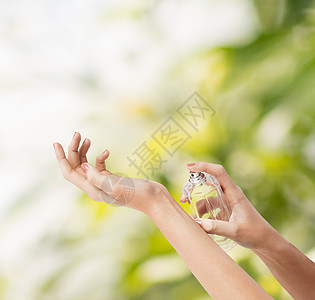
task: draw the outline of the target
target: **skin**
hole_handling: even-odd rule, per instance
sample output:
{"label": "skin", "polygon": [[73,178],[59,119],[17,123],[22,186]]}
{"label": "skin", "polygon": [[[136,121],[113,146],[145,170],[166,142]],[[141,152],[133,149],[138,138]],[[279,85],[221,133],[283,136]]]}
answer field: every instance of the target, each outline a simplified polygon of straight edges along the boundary
{"label": "skin", "polygon": [[129,178],[134,188],[133,198],[127,199],[122,195],[123,186],[121,177],[113,174],[106,169],[105,161],[110,154],[106,150],[97,157],[95,167],[87,163],[86,154],[90,146],[90,142],[87,138],[79,147],[81,138],[80,133],[75,133],[68,149],[68,157],[66,157],[63,147],[58,143],[54,143],[55,154],[64,178],[83,190],[93,200],[122,205],[141,211],[151,218],[178,253],[207,292],[215,299],[272,299],[261,287],[220,248],[180,206],[172,197],[164,186],[156,182],[139,179]]}
{"label": "skin", "polygon": [[[173,246],[208,293],[215,299],[273,299],[227,255],[220,249],[206,233],[214,233],[228,237],[245,247],[252,249],[265,263],[283,287],[296,299],[315,299],[315,294],[311,284],[315,282],[315,264],[285,239],[264,220],[248,200],[239,187],[235,185],[222,166],[203,162],[186,165],[190,171],[201,171],[215,176],[218,180],[222,189],[223,196],[231,207],[232,213],[229,222],[214,220],[197,219],[193,221],[171,196],[165,187],[157,182],[133,178],[129,178],[128,187],[132,186],[134,192],[131,198],[126,197],[123,192],[124,185],[121,177],[111,173],[106,168],[105,161],[110,153],[106,150],[97,157],[95,167],[87,163],[86,155],[91,143],[87,138],[79,148],[81,137],[79,133],[75,133],[68,149],[68,159],[61,145],[57,143],[53,144],[62,174],[66,179],[80,188],[93,200],[122,205],[141,211],[150,217]],[[184,202],[188,200],[182,194],[181,201]],[[216,199],[210,199],[214,204]],[[177,228],[181,228],[180,235]],[[201,204],[200,210],[204,209]]]}
{"label": "skin", "polygon": [[[240,245],[253,250],[267,266],[278,281],[294,299],[315,299],[315,264],[293,245],[287,241],[260,215],[247,198],[239,187],[235,185],[222,166],[214,164],[202,162],[187,164],[189,171],[198,171],[207,173],[216,176],[219,181],[223,191],[224,196],[232,211],[231,217],[229,221],[197,219],[195,220],[205,232],[220,235],[231,238]],[[181,202],[185,202],[189,200],[182,193]]]}

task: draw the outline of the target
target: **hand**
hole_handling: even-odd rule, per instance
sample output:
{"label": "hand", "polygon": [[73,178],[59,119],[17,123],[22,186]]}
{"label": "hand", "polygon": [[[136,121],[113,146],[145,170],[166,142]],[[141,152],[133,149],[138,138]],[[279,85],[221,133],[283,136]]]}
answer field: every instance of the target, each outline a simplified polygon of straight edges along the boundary
{"label": "hand", "polygon": [[[187,165],[189,171],[200,172],[204,172],[215,176],[218,180],[222,189],[223,196],[231,208],[231,216],[229,221],[225,221],[199,218],[195,220],[207,233],[216,234],[230,238],[242,246],[252,249],[259,249],[265,247],[271,238],[274,238],[278,234],[262,216],[257,211],[252,205],[238,186],[237,187],[221,165],[202,162],[197,163]],[[182,193],[181,202],[185,202],[189,200]]]}
{"label": "hand", "polygon": [[91,144],[90,139],[85,139],[80,147],[81,135],[76,132],[73,137],[68,148],[68,157],[67,159],[62,146],[58,143],[54,143],[55,153],[62,173],[65,179],[69,181],[78,187],[83,191],[93,200],[119,205],[124,205],[147,213],[153,209],[157,199],[168,194],[167,189],[162,185],[156,182],[148,180],[138,179],[120,176],[113,174],[106,168],[105,161],[109,156],[109,152],[107,149],[97,157],[95,167],[88,163],[86,155]]}

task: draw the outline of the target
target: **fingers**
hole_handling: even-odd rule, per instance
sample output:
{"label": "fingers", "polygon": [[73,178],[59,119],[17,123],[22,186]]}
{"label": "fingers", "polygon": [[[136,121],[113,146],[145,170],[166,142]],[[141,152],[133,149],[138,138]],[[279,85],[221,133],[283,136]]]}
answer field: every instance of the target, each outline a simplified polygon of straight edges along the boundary
{"label": "fingers", "polygon": [[101,190],[106,194],[107,198],[102,200],[105,202],[109,202],[108,198],[111,199],[111,203],[122,205],[124,202],[122,198],[123,194],[123,185],[121,182],[122,177],[113,174],[107,171],[105,171],[109,173],[101,173],[94,167],[87,163],[81,165],[82,170],[86,173],[87,177],[87,181],[94,186]]}
{"label": "fingers", "polygon": [[70,164],[70,163],[65,156],[65,153],[62,146],[58,143],[54,143],[53,145],[55,150],[56,157],[58,161],[63,177],[84,191],[92,200],[101,201],[104,197],[103,195],[104,193],[92,185],[81,175],[73,170]]}
{"label": "fingers", "polygon": [[235,188],[236,186],[225,170],[221,165],[204,162],[199,162],[195,163],[187,164],[187,168],[191,171],[196,172],[205,172],[214,176],[217,178],[223,190],[228,189]]}
{"label": "fingers", "polygon": [[86,138],[83,142],[79,150],[79,154],[80,164],[87,162],[87,159],[86,155],[90,147],[91,143],[90,139]]}
{"label": "fingers", "polygon": [[105,161],[109,156],[110,152],[107,149],[99,155],[96,159],[96,165],[95,165],[97,170],[100,172],[102,171],[106,171],[106,168]]}
{"label": "fingers", "polygon": [[100,174],[98,170],[94,167],[91,165],[87,163],[85,163],[81,165],[82,170],[86,173],[88,182],[89,182],[96,187],[100,189],[102,188],[103,180],[104,182],[105,175]]}
{"label": "fingers", "polygon": [[209,220],[201,219],[200,218],[195,220],[195,222],[201,226],[207,233],[214,234],[227,237],[233,239],[237,238],[238,227],[237,226],[239,225],[230,222],[218,220],[214,220],[208,219]]}
{"label": "fingers", "polygon": [[64,177],[64,178],[68,179],[70,176],[73,170],[69,162],[65,156],[65,153],[62,146],[58,143],[54,143],[53,145],[55,150],[55,154],[61,171]]}
{"label": "fingers", "polygon": [[76,132],[75,132],[73,137],[69,145],[68,150],[68,159],[71,166],[71,167],[75,169],[76,168],[80,165],[80,159],[78,149],[81,140],[81,136],[80,133]]}

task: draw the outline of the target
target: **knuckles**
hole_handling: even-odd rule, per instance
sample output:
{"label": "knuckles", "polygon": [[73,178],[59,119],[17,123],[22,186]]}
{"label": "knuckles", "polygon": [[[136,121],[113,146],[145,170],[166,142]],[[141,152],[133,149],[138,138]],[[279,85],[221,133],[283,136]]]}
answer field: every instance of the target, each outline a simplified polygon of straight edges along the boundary
{"label": "knuckles", "polygon": [[240,187],[236,185],[235,188],[235,197],[237,200],[239,202],[246,198],[246,197],[243,192],[241,188]]}
{"label": "knuckles", "polygon": [[217,173],[220,175],[222,175],[226,173],[225,169],[222,165],[218,164],[216,165]]}

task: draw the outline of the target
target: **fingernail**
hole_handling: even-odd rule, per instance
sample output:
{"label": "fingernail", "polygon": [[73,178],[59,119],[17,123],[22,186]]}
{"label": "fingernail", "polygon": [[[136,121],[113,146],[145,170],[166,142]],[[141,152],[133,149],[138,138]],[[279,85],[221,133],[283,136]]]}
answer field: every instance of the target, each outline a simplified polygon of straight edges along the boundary
{"label": "fingernail", "polygon": [[53,143],[53,148],[56,149],[56,143]]}
{"label": "fingernail", "polygon": [[84,172],[87,172],[89,167],[87,163],[83,163],[82,165],[81,163],[81,167]]}
{"label": "fingernail", "polygon": [[200,225],[202,224],[202,221],[200,220],[196,220],[194,221]]}
{"label": "fingernail", "polygon": [[77,132],[75,132],[73,136],[73,138],[76,136]]}
{"label": "fingernail", "polygon": [[109,150],[107,149],[105,150],[104,150],[102,154],[104,154]]}
{"label": "fingernail", "polygon": [[188,167],[194,166],[196,163],[188,163],[187,166]]}

